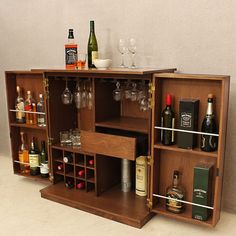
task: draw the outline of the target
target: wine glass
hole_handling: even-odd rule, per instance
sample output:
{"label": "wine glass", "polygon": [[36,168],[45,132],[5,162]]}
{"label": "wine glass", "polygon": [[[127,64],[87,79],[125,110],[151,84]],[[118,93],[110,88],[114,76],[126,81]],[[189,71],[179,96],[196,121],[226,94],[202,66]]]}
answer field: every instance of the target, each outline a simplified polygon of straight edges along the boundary
{"label": "wine glass", "polygon": [[89,87],[87,93],[87,105],[89,110],[91,110],[93,105],[93,99],[92,86],[92,82],[90,79],[89,83]]}
{"label": "wine glass", "polygon": [[82,97],[80,85],[78,80],[76,86],[76,91],[74,93],[74,99],[76,106],[77,109],[80,109],[81,107],[81,97]]}
{"label": "wine glass", "polygon": [[136,40],[133,38],[132,37],[129,41],[128,49],[132,56],[132,64],[130,68],[134,69],[135,67],[136,69],[135,60],[135,55],[137,47],[136,46]]}
{"label": "wine glass", "polygon": [[130,92],[130,100],[132,101],[136,101],[138,96],[138,91],[136,87],[137,87],[137,84],[136,83],[132,83],[132,88]]}
{"label": "wine glass", "polygon": [[121,54],[121,63],[120,67],[123,68],[125,68],[126,67],[124,63],[124,55],[127,51],[127,43],[125,39],[119,39],[118,45],[118,49]]}
{"label": "wine glass", "polygon": [[85,108],[87,105],[87,95],[86,86],[86,82],[84,81],[83,85],[83,89],[81,95],[81,108]]}
{"label": "wine glass", "polygon": [[116,88],[113,92],[113,97],[115,101],[120,101],[122,97],[122,92],[120,86],[120,82],[116,82]]}
{"label": "wine glass", "polygon": [[63,104],[67,105],[72,103],[73,96],[71,92],[68,87],[68,82],[66,78],[66,87],[61,96],[62,102]]}
{"label": "wine glass", "polygon": [[126,99],[130,99],[131,97],[131,86],[130,88],[131,83],[129,79],[126,83],[126,85],[124,89],[124,98]]}

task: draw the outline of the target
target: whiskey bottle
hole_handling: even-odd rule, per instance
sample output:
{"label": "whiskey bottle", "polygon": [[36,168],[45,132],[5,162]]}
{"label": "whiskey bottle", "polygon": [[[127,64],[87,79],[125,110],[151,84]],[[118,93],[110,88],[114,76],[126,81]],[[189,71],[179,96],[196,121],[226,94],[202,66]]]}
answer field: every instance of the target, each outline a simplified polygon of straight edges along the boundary
{"label": "whiskey bottle", "polygon": [[88,43],[88,67],[91,68],[95,68],[94,61],[94,60],[98,58],[98,46],[96,37],[95,32],[94,25],[94,21],[90,21],[90,33]]}
{"label": "whiskey bottle", "polygon": [[21,94],[21,91],[19,86],[17,86],[16,88],[17,94],[17,96],[15,104],[15,109],[17,110],[16,115],[16,122],[19,123],[25,123],[25,119],[24,106],[24,100]]}
{"label": "whiskey bottle", "polygon": [[35,143],[35,140],[33,136],[31,143],[31,147],[29,151],[29,156],[30,170],[30,174],[33,175],[38,175],[39,173],[39,153],[37,147]]}
{"label": "whiskey bottle", "polygon": [[[167,94],[166,99],[166,107],[163,111],[161,117],[161,126],[165,128],[174,128],[175,126],[175,114],[171,107],[172,99],[171,95],[169,94]],[[170,145],[174,144],[175,141],[174,132],[173,130],[161,130],[161,140],[164,146],[165,145]]]}
{"label": "whiskey bottle", "polygon": [[29,173],[30,169],[29,171],[29,152],[27,147],[25,143],[24,136],[24,132],[20,132],[21,140],[21,144],[18,152],[18,156],[20,163],[21,161],[20,165],[20,169],[21,173],[25,174]]}
{"label": "whiskey bottle", "polygon": [[[45,113],[44,103],[43,94],[39,94],[39,102],[37,104],[37,112]],[[38,126],[42,127],[46,126],[46,124],[45,115],[43,114],[37,114],[37,120]]]}
{"label": "whiskey bottle", "polygon": [[69,29],[68,40],[68,42],[65,46],[65,59],[66,69],[75,69],[75,68],[77,61],[77,44],[75,44],[74,39],[73,29]]}
{"label": "whiskey bottle", "polygon": [[48,158],[45,145],[45,141],[42,141],[41,144],[41,151],[40,156],[41,160],[40,171],[41,177],[46,178],[50,177],[49,176],[48,160]]}
{"label": "whiskey bottle", "polygon": [[36,112],[36,104],[33,98],[32,97],[31,91],[27,91],[27,99],[25,101],[26,120],[26,124],[37,124],[37,122],[36,113],[33,112]]}
{"label": "whiskey bottle", "polygon": [[166,197],[169,197],[173,199],[167,199],[166,202],[166,209],[171,212],[176,213],[182,213],[184,210],[184,203],[177,201],[178,200],[184,200],[184,198],[185,192],[183,188],[179,183],[179,171],[175,170],[173,176],[173,181],[172,185],[167,188],[166,193]]}
{"label": "whiskey bottle", "polygon": [[[201,131],[204,132],[208,133],[212,133],[217,134],[217,126],[215,117],[213,111],[213,96],[212,94],[208,94],[208,103],[206,115],[202,123]],[[209,152],[217,150],[218,142],[218,137],[216,136],[202,134],[201,137],[201,150],[204,151]]]}

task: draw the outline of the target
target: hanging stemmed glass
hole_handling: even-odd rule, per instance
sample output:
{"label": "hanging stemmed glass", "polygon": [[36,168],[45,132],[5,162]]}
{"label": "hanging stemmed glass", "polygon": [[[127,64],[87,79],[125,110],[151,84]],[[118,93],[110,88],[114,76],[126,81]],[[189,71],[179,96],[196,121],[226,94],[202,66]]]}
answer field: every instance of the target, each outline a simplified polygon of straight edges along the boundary
{"label": "hanging stemmed glass", "polygon": [[81,108],[81,97],[82,97],[80,85],[78,80],[76,86],[76,91],[74,93],[74,101],[76,105],[76,108],[79,109]]}
{"label": "hanging stemmed glass", "polygon": [[146,85],[144,87],[144,93],[142,97],[139,102],[140,104],[140,110],[145,112],[146,111],[149,109],[149,98],[148,89]]}
{"label": "hanging stemmed glass", "polygon": [[116,82],[116,88],[117,89],[113,90],[113,99],[116,101],[120,101],[122,98],[122,91],[120,87],[120,82]]}
{"label": "hanging stemmed glass", "polygon": [[120,67],[123,68],[125,68],[126,67],[124,63],[124,55],[127,51],[127,43],[125,39],[119,39],[118,45],[118,49],[121,54],[121,63]]}
{"label": "hanging stemmed glass", "polygon": [[63,104],[67,105],[72,103],[73,96],[71,92],[68,87],[68,82],[66,78],[66,87],[61,96],[62,102]]}
{"label": "hanging stemmed glass", "polygon": [[130,88],[131,84],[130,80],[129,79],[126,83],[126,85],[124,89],[124,98],[126,99],[130,99],[131,97],[131,86]]}
{"label": "hanging stemmed glass", "polygon": [[132,59],[132,63],[130,68],[134,69],[135,68],[136,68],[135,62],[135,58],[136,48],[137,50],[136,45],[136,40],[133,38],[132,37],[129,41],[128,49],[131,54]]}
{"label": "hanging stemmed glass", "polygon": [[93,106],[93,97],[92,86],[92,82],[90,79],[89,84],[89,85],[87,93],[87,105],[89,110],[91,110]]}
{"label": "hanging stemmed glass", "polygon": [[137,87],[137,84],[136,83],[132,83],[132,88],[130,92],[130,100],[133,101],[137,101],[138,93],[138,91],[136,87]]}
{"label": "hanging stemmed glass", "polygon": [[83,86],[83,88],[81,96],[81,108],[85,108],[87,105],[87,96],[86,85],[86,81],[84,81]]}
{"label": "hanging stemmed glass", "polygon": [[139,84],[138,93],[137,97],[137,101],[140,102],[140,101],[145,95],[145,82],[143,79]]}

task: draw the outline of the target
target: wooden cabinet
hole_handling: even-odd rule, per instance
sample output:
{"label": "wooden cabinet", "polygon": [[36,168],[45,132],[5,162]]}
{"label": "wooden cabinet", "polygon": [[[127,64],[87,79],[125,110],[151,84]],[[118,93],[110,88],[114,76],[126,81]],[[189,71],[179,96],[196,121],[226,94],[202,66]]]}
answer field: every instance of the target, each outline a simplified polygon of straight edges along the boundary
{"label": "wooden cabinet", "polygon": [[[42,197],[140,228],[156,213],[191,222],[214,226],[219,219],[223,171],[224,150],[226,131],[229,82],[228,77],[220,76],[174,74],[175,69],[158,70],[142,69],[131,70],[127,69],[112,69],[110,70],[41,70],[6,72],[6,81],[14,172],[19,174],[19,165],[17,153],[19,142],[19,132],[26,129],[28,137],[36,136],[38,140],[46,140],[48,144],[48,150],[50,166],[50,179],[53,184],[41,190]],[[211,153],[202,152],[199,148],[191,150],[181,149],[176,146],[163,146],[160,142],[159,128],[161,111],[164,107],[164,97],[167,92],[171,93],[175,96],[174,109],[178,115],[178,106],[180,98],[196,98],[200,99],[199,118],[199,127],[205,113],[207,94],[211,92],[216,95],[216,114],[219,124],[219,144],[218,151]],[[175,168],[181,169],[183,182],[186,189],[186,200],[191,202],[193,182],[193,168],[201,159],[214,163],[214,174],[213,187],[214,195],[212,199],[212,216],[206,223],[191,219],[191,205],[187,205],[185,213],[177,215],[166,212],[165,207],[165,200],[157,196],[165,196],[166,187],[171,184],[172,173]],[[36,125],[15,124],[14,104],[16,96],[15,90],[16,85],[33,91],[36,97],[39,92],[44,92],[46,110],[47,128],[41,128]],[[113,100],[113,92],[116,88],[116,82],[120,82],[123,92],[127,85],[134,83],[148,87],[149,110],[141,111],[139,102],[128,99],[117,101]],[[69,105],[62,104],[61,97],[66,85],[66,80],[70,91],[75,92],[76,84],[81,83],[82,89],[91,86],[92,95],[92,109],[85,107],[77,110],[74,102]],[[148,156],[148,197],[141,197],[135,194],[135,160],[140,155]],[[60,146],[60,132],[76,128],[81,129],[81,148]],[[126,193],[121,191],[120,185],[121,179],[121,162],[123,158],[132,161],[130,170],[132,182],[132,190]],[[74,182],[74,187],[70,189],[65,187],[65,182],[69,179]],[[81,181],[85,183],[85,188],[81,190],[75,187]],[[69,155],[72,157],[69,163],[64,162],[62,158]],[[83,177],[77,175],[80,169],[86,171]],[[89,160],[94,160],[91,167]],[[58,169],[58,165],[62,165],[62,169]],[[40,177],[28,177],[40,179]]]}

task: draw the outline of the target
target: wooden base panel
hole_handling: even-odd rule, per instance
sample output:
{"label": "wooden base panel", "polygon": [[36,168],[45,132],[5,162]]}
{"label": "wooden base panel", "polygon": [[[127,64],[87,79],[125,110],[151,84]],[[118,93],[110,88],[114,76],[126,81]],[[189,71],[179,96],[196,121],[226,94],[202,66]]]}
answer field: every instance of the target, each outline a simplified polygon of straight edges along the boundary
{"label": "wooden base panel", "polygon": [[60,203],[94,214],[116,221],[138,228],[140,228],[150,220],[155,213],[150,212],[146,206],[146,198],[144,197],[137,196],[134,191],[126,193],[122,192],[119,186],[114,187],[108,191],[97,197],[94,191],[88,192],[81,190],[71,189],[67,189],[64,185],[64,183],[60,183],[53,185],[49,186],[41,190],[41,197]]}

